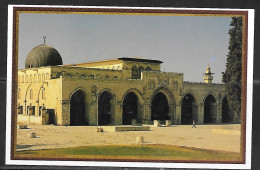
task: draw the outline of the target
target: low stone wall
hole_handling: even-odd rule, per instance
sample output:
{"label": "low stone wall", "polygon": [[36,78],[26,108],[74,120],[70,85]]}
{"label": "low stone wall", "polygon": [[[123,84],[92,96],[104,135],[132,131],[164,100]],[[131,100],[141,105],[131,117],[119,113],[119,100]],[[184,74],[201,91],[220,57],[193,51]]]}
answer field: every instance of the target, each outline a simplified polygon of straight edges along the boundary
{"label": "low stone wall", "polygon": [[34,124],[41,125],[42,123],[42,118],[40,116],[36,116],[22,115],[17,115],[17,120],[18,124]]}
{"label": "low stone wall", "polygon": [[148,126],[106,126],[102,127],[104,130],[105,131],[113,132],[124,131],[149,131],[150,129],[150,127]]}

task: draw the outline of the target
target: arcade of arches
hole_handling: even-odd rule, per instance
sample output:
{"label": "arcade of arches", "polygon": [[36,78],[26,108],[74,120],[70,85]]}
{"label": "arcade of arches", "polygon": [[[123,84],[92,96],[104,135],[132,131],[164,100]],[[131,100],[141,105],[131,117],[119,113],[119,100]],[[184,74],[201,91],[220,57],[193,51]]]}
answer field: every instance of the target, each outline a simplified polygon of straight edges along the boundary
{"label": "arcade of arches", "polygon": [[[211,123],[234,123],[234,114],[228,105],[228,101],[225,95],[225,85],[212,83],[213,77],[207,66],[208,71],[203,78],[208,81],[200,82],[185,82],[183,73],[167,72],[161,72],[161,65],[162,61],[149,59],[124,57],[115,59],[84,63],[66,65],[62,65],[62,59],[58,52],[51,46],[44,45],[33,49],[28,58],[27,67],[18,71],[17,102],[17,120],[19,123],[32,124],[49,124],[78,126],[91,125],[126,125],[146,123],[152,124],[154,119],[163,122],[166,120],[171,120],[172,124],[191,124],[194,119],[198,124]],[[36,64],[39,58],[47,62]],[[44,55],[46,50],[49,51],[48,56]],[[47,59],[53,59],[50,64]]]}

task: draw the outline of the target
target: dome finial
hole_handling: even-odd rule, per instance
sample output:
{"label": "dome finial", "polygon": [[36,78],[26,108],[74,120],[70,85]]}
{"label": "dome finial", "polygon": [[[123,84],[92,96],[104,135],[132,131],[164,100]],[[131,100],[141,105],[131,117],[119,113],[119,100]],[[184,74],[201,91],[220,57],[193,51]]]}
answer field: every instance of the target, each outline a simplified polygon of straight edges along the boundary
{"label": "dome finial", "polygon": [[46,36],[43,36],[44,41],[44,45],[46,42]]}

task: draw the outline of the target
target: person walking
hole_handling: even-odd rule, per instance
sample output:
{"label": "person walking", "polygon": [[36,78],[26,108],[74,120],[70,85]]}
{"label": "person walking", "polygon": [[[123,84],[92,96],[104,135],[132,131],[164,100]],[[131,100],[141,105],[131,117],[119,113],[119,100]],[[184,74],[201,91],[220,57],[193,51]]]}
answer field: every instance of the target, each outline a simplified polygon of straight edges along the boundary
{"label": "person walking", "polygon": [[196,129],[196,124],[195,120],[193,120],[193,124],[192,128],[195,127]]}

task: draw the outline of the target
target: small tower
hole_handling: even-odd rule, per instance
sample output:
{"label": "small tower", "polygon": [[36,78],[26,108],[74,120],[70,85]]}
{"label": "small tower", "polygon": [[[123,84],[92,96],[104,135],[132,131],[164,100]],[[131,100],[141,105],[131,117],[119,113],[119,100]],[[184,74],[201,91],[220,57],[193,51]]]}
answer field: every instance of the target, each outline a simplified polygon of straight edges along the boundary
{"label": "small tower", "polygon": [[211,73],[211,69],[208,65],[206,68],[206,71],[203,75],[204,82],[208,84],[211,84],[213,79],[213,74],[215,73]]}

